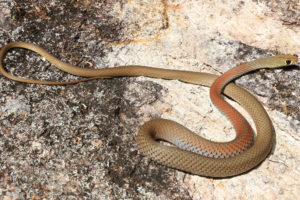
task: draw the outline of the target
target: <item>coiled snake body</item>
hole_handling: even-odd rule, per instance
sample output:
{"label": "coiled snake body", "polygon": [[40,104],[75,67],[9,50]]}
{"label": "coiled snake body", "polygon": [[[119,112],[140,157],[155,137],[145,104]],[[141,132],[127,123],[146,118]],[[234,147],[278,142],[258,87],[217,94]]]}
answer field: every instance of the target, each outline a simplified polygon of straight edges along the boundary
{"label": "coiled snake body", "polygon": [[[13,80],[28,83],[53,85],[58,84],[72,84],[88,80],[99,78],[108,78],[124,76],[146,76],[155,78],[170,79],[176,79],[186,83],[197,84],[210,87],[210,96],[213,102],[231,121],[236,131],[236,138],[229,142],[213,142],[205,139],[197,135],[181,125],[173,121],[162,119],[155,119],[145,123],[140,129],[136,138],[137,144],[139,149],[143,154],[164,165],[195,174],[211,177],[226,177],[240,174],[249,170],[256,166],[267,157],[272,147],[274,136],[271,120],[258,100],[245,90],[230,82],[234,79],[246,73],[257,69],[266,68],[274,68],[291,65],[295,64],[298,60],[296,56],[288,55],[280,55],[256,60],[238,65],[220,76],[206,73],[176,70],[172,70],[141,66],[132,65],[113,68],[99,69],[85,69],[70,65],[59,60],[41,48],[32,44],[20,42],[14,42],[3,46],[0,52],[0,72],[5,76]],[[43,81],[20,78],[9,74],[3,67],[2,61],[5,54],[10,48],[23,48],[31,50],[41,55],[58,68],[71,74],[88,78],[79,81],[63,82]],[[225,101],[221,95],[223,93],[238,103],[251,115],[255,124],[257,133],[255,138],[251,127],[245,118],[229,104]],[[168,141],[178,147],[162,145],[158,140],[163,140]]]}

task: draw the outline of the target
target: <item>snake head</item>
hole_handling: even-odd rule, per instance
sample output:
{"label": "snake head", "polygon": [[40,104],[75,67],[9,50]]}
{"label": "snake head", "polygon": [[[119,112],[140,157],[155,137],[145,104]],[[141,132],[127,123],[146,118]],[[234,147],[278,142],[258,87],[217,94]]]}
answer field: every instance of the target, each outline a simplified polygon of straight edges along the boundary
{"label": "snake head", "polygon": [[293,65],[298,62],[298,57],[293,55],[287,54],[285,55],[279,55],[271,57],[268,58],[272,58],[270,60],[270,67],[267,68],[276,68],[280,67]]}
{"label": "snake head", "polygon": [[285,55],[286,57],[286,65],[293,65],[297,63],[298,61],[298,57],[294,55]]}

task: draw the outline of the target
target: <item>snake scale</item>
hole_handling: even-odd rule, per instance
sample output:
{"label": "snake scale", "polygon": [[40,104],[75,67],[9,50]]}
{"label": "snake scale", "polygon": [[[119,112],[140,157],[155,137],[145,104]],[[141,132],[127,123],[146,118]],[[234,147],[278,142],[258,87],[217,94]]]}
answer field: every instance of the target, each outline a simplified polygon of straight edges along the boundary
{"label": "snake scale", "polygon": [[[126,76],[144,76],[165,79],[173,79],[192,84],[196,84],[210,87],[210,96],[212,101],[227,117],[233,125],[236,131],[236,136],[232,141],[226,142],[213,142],[199,136],[176,122],[164,119],[154,119],[142,125],[136,138],[137,145],[139,149],[143,154],[164,165],[190,173],[210,177],[225,177],[237,175],[248,171],[263,161],[269,153],[272,147],[274,138],[274,133],[271,120],[260,102],[252,95],[242,88],[232,83],[233,80],[251,71],[263,68],[276,68],[295,64],[298,60],[297,56],[289,55],[280,55],[259,59],[249,62],[243,63],[231,69],[220,76],[206,73],[187,71],[162,69],[144,66],[132,65],[100,69],[85,69],[74,66],[61,61],[56,58],[43,49],[35,45],[22,42],[13,42],[3,46],[0,52],[0,72],[8,78],[16,81],[28,83],[52,85],[61,84],[72,84],[98,78],[108,78]],[[24,48],[35,52],[46,58],[52,64],[63,71],[67,72],[74,75],[86,77],[85,79],[76,81],[64,82],[44,81],[28,79],[17,77],[7,72],[3,66],[3,58],[6,52],[12,48]],[[251,127],[245,118],[222,97],[223,93],[238,103],[249,113],[253,120],[256,128],[256,135],[255,137]],[[168,141],[174,145],[172,146],[162,144],[160,140]]]}

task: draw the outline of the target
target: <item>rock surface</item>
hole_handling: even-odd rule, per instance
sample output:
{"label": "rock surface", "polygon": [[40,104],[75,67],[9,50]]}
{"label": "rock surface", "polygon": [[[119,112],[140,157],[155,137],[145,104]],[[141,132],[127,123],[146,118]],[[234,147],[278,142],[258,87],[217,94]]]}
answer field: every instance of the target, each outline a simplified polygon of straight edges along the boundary
{"label": "rock surface", "polygon": [[[174,120],[205,137],[218,141],[230,140],[235,136],[231,125],[225,118],[210,102],[207,88],[182,83],[174,80],[170,81],[143,77],[103,79],[67,86],[46,86],[17,83],[0,75],[0,199],[269,199],[296,199],[300,194],[299,176],[300,154],[300,69],[295,67],[285,70],[262,70],[240,78],[237,83],[253,92],[263,104],[272,119],[276,133],[276,143],[270,156],[258,167],[245,174],[227,179],[213,179],[191,175],[159,165],[139,153],[134,138],[140,126],[150,119],[160,117]],[[139,1],[135,0],[123,1],[71,1],[39,1],[9,0],[0,2],[0,46],[12,41],[24,41],[40,45],[62,60],[81,67],[94,68],[115,67],[121,65],[135,64],[164,68],[206,72],[220,74],[242,62],[278,53],[288,53],[300,55],[300,8],[297,0],[263,1],[192,1]],[[77,78],[56,69],[39,56],[31,52],[18,49],[8,53],[5,59],[5,66],[10,72],[20,76],[46,80],[69,80]]]}

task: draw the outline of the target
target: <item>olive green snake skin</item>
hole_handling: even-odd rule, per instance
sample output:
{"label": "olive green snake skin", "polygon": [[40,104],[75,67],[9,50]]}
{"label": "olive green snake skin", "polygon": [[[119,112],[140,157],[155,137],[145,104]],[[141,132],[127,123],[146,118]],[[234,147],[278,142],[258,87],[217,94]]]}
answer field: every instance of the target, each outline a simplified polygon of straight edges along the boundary
{"label": "olive green snake skin", "polygon": [[[266,68],[276,68],[295,64],[298,60],[297,56],[287,55],[281,55],[264,58],[241,64],[233,68],[220,76],[206,73],[176,70],[172,70],[141,66],[132,65],[113,68],[97,69],[85,69],[70,65],[59,60],[41,48],[32,44],[21,42],[14,42],[3,46],[0,52],[0,72],[8,78],[17,81],[28,83],[53,85],[62,84],[72,84],[98,78],[108,78],[126,76],[146,76],[156,78],[169,79],[173,79],[192,84],[196,84],[210,87],[210,96],[213,102],[231,121],[236,131],[236,137],[232,141],[226,142],[215,142],[207,140],[195,134],[176,122],[164,119],[155,119],[145,123],[140,129],[136,138],[137,144],[139,149],[143,154],[164,165],[190,173],[210,177],[224,177],[233,176],[248,171],[263,161],[269,153],[272,147],[274,138],[274,133],[271,120],[259,101],[252,95],[243,89],[231,82],[238,77],[246,73],[257,69]],[[73,75],[88,77],[82,80],[66,82],[43,81],[20,78],[8,73],[4,68],[2,62],[6,52],[12,48],[22,48],[31,50],[41,55],[58,68]],[[251,127],[245,118],[229,104],[225,101],[221,95],[223,93],[238,103],[251,115],[256,127],[256,138]],[[162,144],[159,140],[167,141],[173,144],[177,147]]]}

